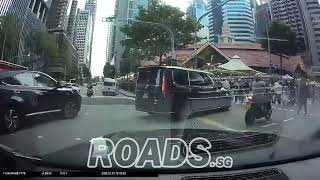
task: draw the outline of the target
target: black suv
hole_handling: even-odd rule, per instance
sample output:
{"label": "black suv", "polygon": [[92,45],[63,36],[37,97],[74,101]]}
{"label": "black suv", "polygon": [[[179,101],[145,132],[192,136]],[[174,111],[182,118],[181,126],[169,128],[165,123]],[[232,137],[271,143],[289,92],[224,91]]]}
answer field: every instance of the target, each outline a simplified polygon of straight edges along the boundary
{"label": "black suv", "polygon": [[25,119],[38,115],[42,115],[50,113],[60,113],[65,118],[73,118],[77,116],[81,106],[81,96],[70,88],[62,87],[59,82],[58,82],[48,75],[41,72],[21,71],[8,71],[4,72],[0,72],[0,124],[2,129],[9,132],[13,132],[21,127]]}
{"label": "black suv", "polygon": [[191,113],[216,109],[228,110],[231,106],[232,99],[228,90],[222,88],[221,83],[215,82],[212,78],[214,75],[204,71],[168,66],[153,66],[149,67],[140,67],[136,87],[136,109],[140,111],[151,113],[168,113],[172,114],[174,118],[179,120],[188,118]]}

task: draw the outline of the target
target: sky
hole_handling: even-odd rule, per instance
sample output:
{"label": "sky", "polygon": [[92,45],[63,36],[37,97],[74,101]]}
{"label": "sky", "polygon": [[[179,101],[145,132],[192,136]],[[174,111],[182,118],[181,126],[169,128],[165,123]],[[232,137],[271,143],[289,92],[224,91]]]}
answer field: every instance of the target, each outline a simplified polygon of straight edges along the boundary
{"label": "sky", "polygon": [[[115,0],[97,0],[97,9],[95,26],[95,30],[93,36],[92,60],[91,67],[91,72],[92,76],[103,76],[103,68],[105,64],[106,60],[107,41],[108,35],[108,23],[102,22],[102,17],[112,16],[114,13]],[[185,12],[189,4],[190,0],[164,0],[165,3],[173,6],[178,7],[183,11]],[[85,1],[87,0],[78,0],[79,2],[78,6],[80,9],[84,9]]]}

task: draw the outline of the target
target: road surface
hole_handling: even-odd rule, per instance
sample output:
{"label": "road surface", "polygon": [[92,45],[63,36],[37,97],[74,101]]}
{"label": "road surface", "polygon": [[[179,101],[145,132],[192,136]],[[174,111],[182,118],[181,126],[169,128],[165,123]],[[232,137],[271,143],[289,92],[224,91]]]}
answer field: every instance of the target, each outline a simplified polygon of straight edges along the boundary
{"label": "road surface", "polygon": [[[133,104],[83,105],[79,114],[75,119],[69,120],[62,120],[51,117],[36,119],[28,123],[26,127],[13,134],[4,134],[0,135],[0,143],[12,148],[30,155],[43,155],[57,151],[100,136],[119,131],[148,130],[159,129],[182,128],[215,129],[233,131],[256,131],[277,133],[281,132],[281,136],[287,136],[294,139],[300,139],[309,138],[311,132],[315,132],[320,126],[320,117],[319,104],[309,105],[310,112],[307,116],[301,115],[297,115],[296,107],[291,108],[280,106],[274,106],[274,111],[271,121],[260,120],[251,128],[247,128],[244,122],[244,117],[245,111],[243,105],[234,103],[229,111],[223,112],[212,112],[204,114],[199,114],[186,121],[173,121],[167,116],[152,116],[142,112],[136,111]],[[101,97],[106,99],[115,97]]]}

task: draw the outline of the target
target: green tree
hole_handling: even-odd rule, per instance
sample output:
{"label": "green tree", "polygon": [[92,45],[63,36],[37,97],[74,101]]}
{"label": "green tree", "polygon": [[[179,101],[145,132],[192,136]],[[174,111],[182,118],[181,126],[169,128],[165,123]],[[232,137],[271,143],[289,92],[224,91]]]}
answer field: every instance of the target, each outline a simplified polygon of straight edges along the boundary
{"label": "green tree", "polygon": [[137,72],[138,67],[141,65],[141,61],[145,59],[145,57],[142,50],[137,49],[135,48],[131,48],[127,46],[124,53],[122,57],[123,59],[123,60],[120,65],[120,73],[123,75],[125,75],[131,72]]}
{"label": "green tree", "polygon": [[115,67],[108,62],[107,62],[104,67],[103,71],[105,79],[106,78],[114,78],[115,76]]}
{"label": "green tree", "polygon": [[85,79],[87,79],[87,81],[91,79],[92,76],[91,75],[90,69],[88,67],[84,66],[82,70],[84,72],[82,72]]}
{"label": "green tree", "polygon": [[[272,53],[279,54],[282,56],[282,54],[291,55],[295,55],[297,51],[298,47],[297,46],[297,40],[296,33],[287,25],[281,22],[275,21],[273,21],[269,27],[268,29],[270,38],[283,39],[288,40],[286,41],[275,41],[271,40],[270,43],[270,49]],[[263,47],[267,48],[268,46],[268,41],[264,39],[263,43]]]}
{"label": "green tree", "polygon": [[[273,21],[269,27],[268,30],[269,34],[269,38],[272,38],[286,40],[288,41],[282,41],[270,40],[270,51],[275,54],[278,54],[280,57],[280,68],[282,71],[283,62],[282,64],[283,59],[283,55],[294,55],[297,53],[298,49],[298,40],[295,32],[287,25],[281,22],[277,21]],[[268,41],[264,40],[262,44],[264,46],[263,47],[267,48],[268,46]],[[267,31],[266,34],[267,36]]]}
{"label": "green tree", "polygon": [[51,35],[46,32],[38,31],[39,32],[34,32],[29,35],[26,40],[26,45],[29,51],[32,55],[39,56],[42,61],[44,61],[45,67],[46,68],[50,65],[48,64],[53,64],[57,63],[58,59],[57,59],[59,51],[59,50],[56,44],[56,38],[52,35]]}
{"label": "green tree", "polygon": [[[195,29],[200,29],[202,26],[191,18],[187,16],[178,8],[163,4],[158,0],[151,0],[147,9],[145,8],[140,8],[139,14],[136,18],[137,20],[150,22],[159,23],[163,24],[167,26],[173,31],[175,40],[175,48],[182,48],[194,42],[194,38],[192,34]],[[162,62],[163,58],[171,49],[170,34],[166,30],[161,27],[157,25],[152,25],[144,23],[134,22],[121,28],[121,31],[130,38],[126,41],[122,42],[124,46],[128,46],[143,51],[143,56],[147,59],[155,59],[155,57],[160,57],[160,63]]]}
{"label": "green tree", "polygon": [[18,47],[17,47],[19,40],[19,35],[17,21],[15,16],[13,15],[9,15],[7,16],[1,16],[0,19],[0,59],[1,59],[3,54],[3,60],[10,60],[10,57],[17,52]]}

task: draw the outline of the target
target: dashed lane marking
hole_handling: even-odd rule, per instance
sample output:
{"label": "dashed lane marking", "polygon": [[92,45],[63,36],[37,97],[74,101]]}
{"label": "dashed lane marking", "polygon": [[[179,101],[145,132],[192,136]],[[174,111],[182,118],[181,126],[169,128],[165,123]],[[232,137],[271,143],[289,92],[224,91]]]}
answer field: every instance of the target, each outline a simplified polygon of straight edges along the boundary
{"label": "dashed lane marking", "polygon": [[82,140],[82,138],[75,138],[76,141],[78,141]]}
{"label": "dashed lane marking", "polygon": [[263,128],[275,125],[277,125],[277,123],[272,123],[267,125],[261,126],[259,127],[263,127]]}
{"label": "dashed lane marking", "polygon": [[286,122],[294,120],[296,118],[291,118],[284,120],[284,122]]}
{"label": "dashed lane marking", "polygon": [[44,137],[42,136],[37,136],[38,139],[42,139]]}
{"label": "dashed lane marking", "polygon": [[211,127],[215,127],[221,129],[229,131],[234,131],[239,132],[239,130],[236,130],[232,128],[226,126],[222,124],[217,122],[213,119],[206,118],[204,117],[200,117],[202,118],[197,118],[198,120],[207,125]]}

